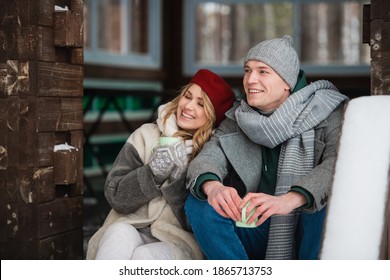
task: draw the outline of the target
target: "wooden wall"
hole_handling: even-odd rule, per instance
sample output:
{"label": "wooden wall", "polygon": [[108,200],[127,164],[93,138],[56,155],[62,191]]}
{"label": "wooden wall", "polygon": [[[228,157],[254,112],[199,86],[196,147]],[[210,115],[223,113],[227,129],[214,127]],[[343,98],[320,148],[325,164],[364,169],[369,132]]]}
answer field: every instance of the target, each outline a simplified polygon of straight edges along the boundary
{"label": "wooden wall", "polygon": [[[48,0],[18,0],[12,1],[0,0],[0,38],[1,42],[0,55],[0,253],[1,259],[81,259],[83,255],[83,159],[83,116],[82,107],[83,85],[83,0],[62,1]],[[71,145],[75,149],[54,151],[55,146],[64,143]],[[55,5],[67,5],[68,11],[55,11]]]}

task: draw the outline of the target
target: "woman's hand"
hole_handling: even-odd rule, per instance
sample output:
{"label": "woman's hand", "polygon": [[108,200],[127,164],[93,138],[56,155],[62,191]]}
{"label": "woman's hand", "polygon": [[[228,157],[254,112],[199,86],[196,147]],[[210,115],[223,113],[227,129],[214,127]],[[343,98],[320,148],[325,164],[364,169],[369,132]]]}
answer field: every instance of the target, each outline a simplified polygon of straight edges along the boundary
{"label": "woman's hand", "polygon": [[231,187],[225,186],[218,181],[206,181],[202,186],[203,192],[207,195],[208,199],[208,203],[214,208],[217,213],[226,218],[230,218],[236,221],[241,220],[241,209],[237,206],[239,206],[242,199],[238,194],[235,188]]}
{"label": "woman's hand", "polygon": [[184,171],[185,173],[188,163],[188,159],[186,149],[186,147],[184,143],[180,141],[180,142],[177,143],[173,145],[174,162],[174,166],[172,170],[172,172],[170,176],[170,180],[173,181],[179,178]]}
{"label": "woman's hand", "polygon": [[171,145],[166,145],[157,147],[151,157],[149,164],[156,181],[159,184],[163,183],[168,177],[172,180],[177,179],[185,170],[187,166],[188,162],[185,145],[181,141]]}

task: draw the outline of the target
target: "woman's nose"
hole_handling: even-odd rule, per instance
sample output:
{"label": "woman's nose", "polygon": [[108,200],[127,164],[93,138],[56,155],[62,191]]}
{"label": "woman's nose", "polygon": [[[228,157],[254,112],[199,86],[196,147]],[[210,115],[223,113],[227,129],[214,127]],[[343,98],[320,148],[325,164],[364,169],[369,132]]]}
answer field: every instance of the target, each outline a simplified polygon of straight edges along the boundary
{"label": "woman's nose", "polygon": [[185,108],[188,109],[193,109],[194,108],[194,104],[195,100],[193,99],[191,100],[190,100],[185,104]]}

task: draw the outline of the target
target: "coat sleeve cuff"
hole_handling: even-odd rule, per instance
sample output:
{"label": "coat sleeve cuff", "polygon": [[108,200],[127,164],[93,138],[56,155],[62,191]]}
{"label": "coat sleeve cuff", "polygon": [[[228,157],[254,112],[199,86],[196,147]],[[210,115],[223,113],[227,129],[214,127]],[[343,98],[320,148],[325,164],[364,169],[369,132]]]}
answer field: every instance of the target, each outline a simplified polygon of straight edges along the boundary
{"label": "coat sleeve cuff", "polygon": [[193,195],[194,193],[196,197],[201,200],[206,200],[207,198],[207,196],[201,189],[202,184],[207,181],[221,181],[218,176],[213,173],[205,173],[201,175],[200,175],[196,181],[194,186],[193,189]]}
{"label": "coat sleeve cuff", "polygon": [[313,198],[312,194],[303,188],[299,186],[292,186],[290,190],[291,191],[299,193],[305,196],[307,203],[299,208],[300,209],[307,209],[312,207],[313,205],[314,198]]}

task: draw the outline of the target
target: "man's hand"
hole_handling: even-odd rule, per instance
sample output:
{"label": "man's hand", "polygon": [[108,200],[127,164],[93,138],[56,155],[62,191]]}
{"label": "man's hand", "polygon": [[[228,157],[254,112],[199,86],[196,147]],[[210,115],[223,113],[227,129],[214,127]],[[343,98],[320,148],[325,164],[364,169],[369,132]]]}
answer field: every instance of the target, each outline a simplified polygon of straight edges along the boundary
{"label": "man's hand", "polygon": [[233,219],[235,221],[239,221],[241,218],[241,209],[237,208],[242,200],[238,194],[235,188],[231,187],[225,186],[221,183],[217,181],[206,181],[202,186],[203,192],[207,195],[208,199],[208,203],[215,209],[217,213],[224,217]]}
{"label": "man's hand", "polygon": [[262,193],[248,193],[241,202],[239,206],[240,212],[246,204],[250,201],[250,204],[247,208],[247,216],[256,206],[257,209],[247,222],[249,224],[253,222],[257,216],[259,219],[256,225],[259,226],[270,217],[275,214],[284,215],[291,213],[295,209],[301,206],[306,204],[306,198],[301,194],[297,192],[289,192],[281,196],[274,196]]}

